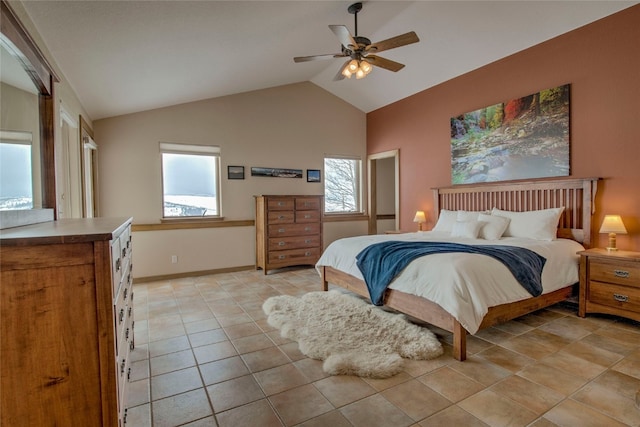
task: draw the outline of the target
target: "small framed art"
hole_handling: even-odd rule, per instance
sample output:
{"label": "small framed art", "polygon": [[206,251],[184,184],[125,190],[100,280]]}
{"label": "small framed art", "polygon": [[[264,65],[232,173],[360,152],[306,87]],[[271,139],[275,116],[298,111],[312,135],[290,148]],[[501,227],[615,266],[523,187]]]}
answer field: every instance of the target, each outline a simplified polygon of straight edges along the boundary
{"label": "small framed art", "polygon": [[321,182],[321,172],[322,171],[318,170],[307,169],[307,182]]}
{"label": "small framed art", "polygon": [[228,166],[228,179],[233,180],[240,180],[244,179],[244,166]]}

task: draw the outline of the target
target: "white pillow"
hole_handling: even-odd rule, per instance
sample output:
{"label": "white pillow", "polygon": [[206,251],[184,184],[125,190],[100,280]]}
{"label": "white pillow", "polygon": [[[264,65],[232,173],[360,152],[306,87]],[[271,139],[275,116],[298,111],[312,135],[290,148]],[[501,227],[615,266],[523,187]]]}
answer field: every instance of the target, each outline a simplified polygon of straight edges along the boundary
{"label": "white pillow", "polygon": [[564,207],[532,211],[520,212],[504,211],[493,207],[492,215],[505,217],[511,219],[503,236],[521,237],[548,241],[555,240],[557,236],[557,230],[559,218],[563,211]]}
{"label": "white pillow", "polygon": [[457,221],[453,226],[451,236],[454,237],[458,237],[471,238],[476,239],[483,224],[478,221],[471,220],[473,221]]}
{"label": "white pillow", "polygon": [[501,238],[510,223],[510,219],[506,217],[499,216],[495,216],[482,213],[478,215],[478,220],[482,225],[479,233],[479,237],[483,239],[490,240],[497,240]]}
{"label": "white pillow", "polygon": [[470,211],[458,210],[457,213],[457,221],[476,221],[479,219],[479,215],[482,214],[488,214],[491,212],[487,211]]}
{"label": "white pillow", "polygon": [[457,211],[453,211],[442,209],[437,222],[432,231],[440,231],[451,232],[456,221],[457,217]]}

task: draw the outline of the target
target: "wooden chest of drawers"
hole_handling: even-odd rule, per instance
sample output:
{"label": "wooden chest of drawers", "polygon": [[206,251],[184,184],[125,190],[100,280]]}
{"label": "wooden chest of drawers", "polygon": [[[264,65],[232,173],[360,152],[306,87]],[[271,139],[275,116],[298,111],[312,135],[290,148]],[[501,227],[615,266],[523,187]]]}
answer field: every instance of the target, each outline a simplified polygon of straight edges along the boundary
{"label": "wooden chest of drawers", "polygon": [[1,369],[0,426],[42,426],[46,425],[123,427],[126,419],[126,398],[130,350],[133,346],[133,311],[131,219],[94,218],[90,219],[67,219],[13,228],[0,231],[0,301],[2,329],[1,342]]}
{"label": "wooden chest of drawers", "polygon": [[270,270],[295,265],[314,265],[318,260],[323,249],[322,240],[322,224],[323,196],[309,196],[305,195],[289,196],[270,196],[263,195],[255,197],[256,205],[256,268],[262,268],[265,274]]}
{"label": "wooden chest of drawers", "polygon": [[640,321],[640,252],[616,251],[610,252],[605,249],[590,249],[578,253],[581,257],[580,266],[579,316],[584,317],[588,313],[603,313],[621,316]]}

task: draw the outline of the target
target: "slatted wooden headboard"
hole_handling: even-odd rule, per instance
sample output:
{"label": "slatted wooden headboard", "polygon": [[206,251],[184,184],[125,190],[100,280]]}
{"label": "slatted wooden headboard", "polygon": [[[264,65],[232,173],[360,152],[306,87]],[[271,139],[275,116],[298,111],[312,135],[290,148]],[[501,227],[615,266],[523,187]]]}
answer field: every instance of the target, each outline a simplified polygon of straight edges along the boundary
{"label": "slatted wooden headboard", "polygon": [[490,210],[494,208],[513,211],[527,211],[559,207],[565,207],[559,222],[558,237],[573,239],[580,242],[587,248],[591,245],[591,218],[595,209],[595,198],[599,178],[569,178],[557,180],[518,181],[460,185],[449,187],[434,188],[435,206],[436,217],[442,209],[475,211]]}

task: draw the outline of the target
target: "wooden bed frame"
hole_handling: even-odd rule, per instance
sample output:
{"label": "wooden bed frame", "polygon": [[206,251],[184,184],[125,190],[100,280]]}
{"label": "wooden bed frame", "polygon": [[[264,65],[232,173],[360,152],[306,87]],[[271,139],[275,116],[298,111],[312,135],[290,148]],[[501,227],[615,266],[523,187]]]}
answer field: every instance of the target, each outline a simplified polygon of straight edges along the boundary
{"label": "wooden bed frame", "polygon": [[[514,181],[510,182],[463,185],[433,189],[435,200],[434,210],[438,214],[441,209],[479,211],[495,208],[513,211],[528,211],[565,206],[559,221],[558,237],[572,239],[578,241],[588,248],[591,242],[591,217],[594,212],[596,191],[599,178],[590,178],[580,179],[568,178],[559,180]],[[454,317],[437,304],[427,299],[388,288],[385,295],[385,305],[399,311],[453,333],[453,356],[458,360],[462,361],[466,359],[466,338],[467,332]],[[573,285],[555,291],[517,302],[490,307],[480,326],[481,329],[524,315],[567,299],[572,295]],[[368,298],[368,291],[364,281],[330,267],[323,266],[321,270],[323,291],[327,291],[329,283],[336,285]]]}

